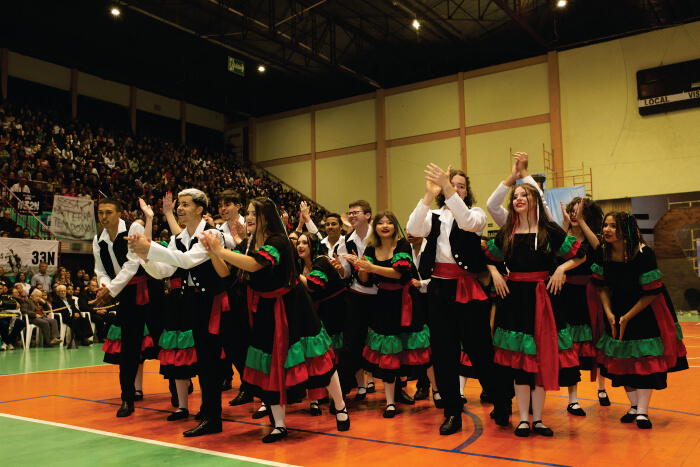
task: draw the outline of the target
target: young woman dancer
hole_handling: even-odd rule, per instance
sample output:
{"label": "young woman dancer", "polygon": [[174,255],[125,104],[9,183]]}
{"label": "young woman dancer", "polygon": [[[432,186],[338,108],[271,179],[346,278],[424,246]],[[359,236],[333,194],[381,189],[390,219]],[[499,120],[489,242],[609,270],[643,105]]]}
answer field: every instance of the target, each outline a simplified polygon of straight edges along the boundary
{"label": "young woman dancer", "polygon": [[[528,436],[530,432],[528,408],[532,399],[533,431],[544,436],[553,436],[553,431],[541,422],[546,390],[558,390],[560,384],[570,386],[580,380],[577,355],[574,350],[565,320],[554,312],[549,294],[559,294],[564,280],[564,273],[583,262],[586,250],[574,237],[569,236],[556,224],[543,215],[545,211],[538,189],[528,184],[523,184],[512,190],[507,221],[493,240],[489,241],[486,254],[496,290],[504,300],[496,315],[494,336],[495,362],[502,366],[512,368],[515,380],[515,392],[521,420],[515,432],[516,436]],[[510,272],[506,283],[494,264],[504,261]],[[556,254],[565,261],[555,269]]]}
{"label": "young woman dancer", "polygon": [[413,279],[418,279],[417,271],[413,263],[411,246],[399,231],[400,227],[394,213],[387,211],[382,211],[375,216],[366,248],[362,257],[352,261],[358,272],[358,280],[367,287],[375,283],[378,288],[366,343],[363,352],[365,361],[364,368],[371,372],[374,377],[383,380],[387,402],[383,418],[393,418],[396,414],[395,399],[397,380],[400,376],[418,377],[424,374],[430,365],[430,333],[425,321],[419,297],[419,293],[413,285]]}
{"label": "young woman dancer", "polygon": [[[562,288],[562,301],[567,311],[567,319],[572,340],[579,357],[580,369],[590,371],[591,381],[597,380],[599,404],[603,406],[610,406],[610,401],[605,390],[605,379],[601,377],[596,362],[597,353],[596,345],[602,334],[604,325],[603,320],[602,305],[595,287],[591,282],[591,266],[594,261],[594,252],[600,243],[597,234],[601,229],[603,212],[593,200],[576,197],[565,207],[561,204],[564,221],[563,228],[568,234],[576,237],[579,242],[587,247],[586,261],[577,267],[567,272],[566,281]],[[577,416],[586,416],[585,412],[578,403],[577,384],[568,387],[569,399],[567,410],[570,414]]]}
{"label": "young woman dancer", "polygon": [[648,415],[648,409],[653,390],[665,389],[667,385],[667,373],[688,369],[685,346],[682,341],[682,332],[656,263],[654,252],[644,241],[639,231],[635,217],[625,212],[610,212],[604,217],[602,246],[596,252],[595,262],[592,267],[594,282],[601,287],[600,295],[607,319],[605,331],[597,345],[602,352],[598,360],[603,366],[600,373],[610,379],[614,387],[624,386],[632,408],[621,419],[621,423],[636,423],[640,429],[650,429],[652,424]]}
{"label": "young woman dancer", "polygon": [[331,340],[318,318],[308,293],[300,285],[291,245],[273,201],[265,198],[254,198],[249,205],[245,216],[250,237],[247,255],[224,249],[216,239],[207,232],[201,238],[215,255],[236,267],[249,273],[249,314],[252,327],[251,338],[243,377],[254,393],[269,405],[274,422],[274,430],[261,440],[267,444],[286,438],[285,411],[287,400],[295,400],[303,396],[306,389],[328,388],[335,405],[338,431],[347,431],[351,425],[343,399],[330,345]]}

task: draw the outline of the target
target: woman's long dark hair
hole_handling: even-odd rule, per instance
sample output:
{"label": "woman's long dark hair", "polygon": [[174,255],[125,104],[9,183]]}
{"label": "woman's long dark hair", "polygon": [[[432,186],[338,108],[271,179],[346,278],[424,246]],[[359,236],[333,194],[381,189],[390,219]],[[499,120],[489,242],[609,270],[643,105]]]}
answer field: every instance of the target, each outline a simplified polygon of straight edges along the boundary
{"label": "woman's long dark hair", "polygon": [[378,222],[385,217],[394,225],[394,233],[392,239],[393,246],[395,246],[399,240],[403,237],[401,228],[397,218],[393,212],[387,210],[385,211],[379,211],[373,219],[371,225],[372,229],[367,242],[367,246],[372,246],[376,248],[381,247],[381,239],[376,230]]}
{"label": "woman's long dark hair", "polygon": [[[616,225],[616,236],[622,240],[623,248],[623,261],[627,262],[635,256],[640,245],[648,245],[644,239],[639,229],[636,217],[627,212],[612,211],[605,214],[602,220],[612,217]],[[607,242],[603,241],[601,243],[605,260],[612,261],[612,248]],[[599,232],[602,234],[602,230]]]}

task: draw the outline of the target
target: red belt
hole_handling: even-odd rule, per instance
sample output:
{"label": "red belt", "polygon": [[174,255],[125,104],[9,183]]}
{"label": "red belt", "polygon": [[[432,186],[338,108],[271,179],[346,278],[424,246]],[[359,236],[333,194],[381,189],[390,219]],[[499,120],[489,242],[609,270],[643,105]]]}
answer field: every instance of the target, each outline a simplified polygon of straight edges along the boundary
{"label": "red belt", "polygon": [[509,281],[537,282],[536,293],[535,341],[537,348],[537,357],[540,371],[536,376],[536,383],[542,385],[545,390],[559,390],[558,378],[559,368],[557,329],[551,304],[546,288],[545,282],[549,277],[549,272],[545,271],[537,272],[510,272]]}
{"label": "red belt", "polygon": [[270,382],[270,388],[273,390],[278,389],[280,394],[280,405],[286,405],[286,396],[285,373],[284,364],[286,360],[289,346],[289,339],[288,326],[283,298],[282,297],[293,289],[291,288],[282,288],[269,292],[261,292],[255,291],[248,285],[247,292],[250,325],[252,329],[253,323],[253,315],[257,310],[258,303],[260,298],[275,298],[274,312],[275,320],[275,325],[271,367]]}
{"label": "red belt", "polygon": [[149,297],[147,283],[150,277],[146,275],[142,275],[138,276],[133,276],[127,285],[136,285],[137,289],[136,296],[136,305],[145,305],[149,303]]}
{"label": "red belt", "polygon": [[378,282],[378,289],[394,291],[397,290],[402,290],[402,303],[401,326],[410,326],[412,319],[412,300],[410,294],[410,289],[412,286],[412,282],[410,281],[403,286],[397,283]]}
{"label": "red belt", "polygon": [[171,290],[174,289],[181,289],[182,287],[182,279],[178,277],[179,278],[171,278],[170,285],[171,283]]}
{"label": "red belt", "polygon": [[460,303],[467,303],[472,300],[487,300],[488,298],[482,288],[478,283],[476,279],[477,275],[473,273],[466,271],[456,264],[452,263],[435,263],[435,267],[433,273],[434,277],[450,279],[456,279],[458,282],[456,296],[456,301]]}
{"label": "red belt", "polygon": [[208,330],[210,334],[214,334],[218,335],[220,332],[220,327],[221,311],[230,311],[230,307],[228,298],[228,294],[226,292],[222,292],[214,297],[213,303]]}

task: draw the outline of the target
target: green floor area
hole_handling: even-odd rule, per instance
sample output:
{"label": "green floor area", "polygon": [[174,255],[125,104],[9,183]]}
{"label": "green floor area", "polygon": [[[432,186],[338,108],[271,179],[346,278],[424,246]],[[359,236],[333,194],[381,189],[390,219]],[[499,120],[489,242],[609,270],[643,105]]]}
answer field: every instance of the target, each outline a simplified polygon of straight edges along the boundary
{"label": "green floor area", "polygon": [[38,347],[25,350],[20,348],[0,352],[0,375],[24,373],[91,366],[103,364],[104,353],[101,349],[101,344],[94,344],[88,347],[79,347],[73,351],[63,347]]}
{"label": "green floor area", "polygon": [[[98,464],[102,466],[137,466],[174,464],[179,465],[203,465],[222,464],[234,466],[257,466],[265,464],[245,461],[132,440],[116,438],[105,435],[4,417],[0,416],[0,424],[3,428],[3,443],[2,464],[8,466],[25,466],[44,465],[77,467],[82,466],[94,466]],[[12,449],[11,446],[25,446],[27,449]]]}

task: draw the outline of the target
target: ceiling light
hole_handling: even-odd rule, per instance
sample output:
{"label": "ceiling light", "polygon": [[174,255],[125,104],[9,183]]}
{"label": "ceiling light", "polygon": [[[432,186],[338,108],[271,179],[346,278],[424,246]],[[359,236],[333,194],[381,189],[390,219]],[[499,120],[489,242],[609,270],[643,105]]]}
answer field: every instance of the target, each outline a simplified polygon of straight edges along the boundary
{"label": "ceiling light", "polygon": [[112,7],[110,11],[111,14],[116,17],[120,15],[121,13],[119,8],[115,7]]}
{"label": "ceiling light", "polygon": [[421,25],[419,21],[416,19],[414,19],[412,23],[412,26],[417,30],[419,29]]}
{"label": "ceiling light", "polygon": [[258,66],[258,71],[261,73],[265,72],[266,70],[265,66],[261,64],[261,65]]}
{"label": "ceiling light", "polygon": [[559,8],[563,7],[567,5],[567,0],[558,0],[557,5]]}

